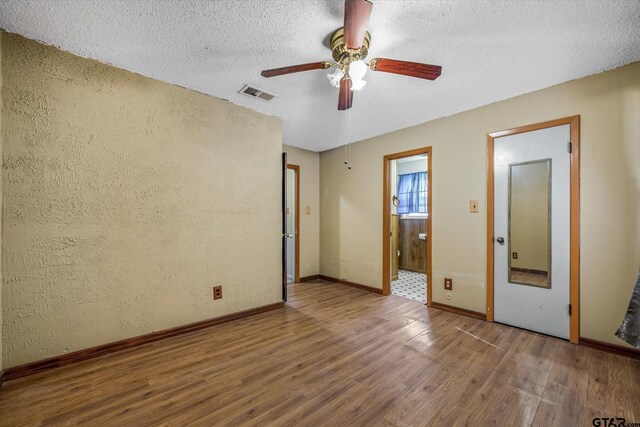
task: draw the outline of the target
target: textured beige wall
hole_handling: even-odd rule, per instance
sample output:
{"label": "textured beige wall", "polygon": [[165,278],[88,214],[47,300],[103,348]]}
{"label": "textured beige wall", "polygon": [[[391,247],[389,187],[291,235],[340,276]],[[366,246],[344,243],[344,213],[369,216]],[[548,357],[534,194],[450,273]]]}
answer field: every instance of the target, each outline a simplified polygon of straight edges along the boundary
{"label": "textured beige wall", "polygon": [[[433,301],[484,312],[486,308],[486,210],[486,133],[578,114],[582,116],[581,227],[581,336],[621,344],[613,335],[626,310],[638,270],[640,255],[640,201],[639,197],[640,157],[640,62],[615,70],[563,84],[353,144],[351,157],[354,168],[349,172],[342,164],[343,149],[336,149],[321,153],[321,230],[320,269],[323,274],[381,288],[382,230],[382,162],[385,154],[426,146],[433,146],[431,179],[433,184]],[[451,301],[444,300],[443,277],[452,277],[455,283]],[[470,199],[480,199],[480,214],[468,213]]]}
{"label": "textured beige wall", "polygon": [[[3,331],[5,368],[58,354],[281,301],[281,121],[231,104],[227,102],[75,56],[14,35],[5,35],[2,55],[4,155],[4,248]],[[223,284],[223,300],[212,301],[212,285]]]}
{"label": "textured beige wall", "polygon": [[[300,165],[300,276],[304,277],[319,274],[319,216],[320,212],[319,189],[319,153],[301,149],[283,144],[282,150],[287,153],[288,164]],[[311,214],[306,213],[306,206],[311,208]]]}
{"label": "textured beige wall", "polygon": [[[2,354],[3,350],[2,341],[3,320],[2,301],[3,286],[2,273],[2,248],[3,244],[2,239],[2,226],[3,196],[2,179],[0,179],[0,370],[3,370],[3,359]],[[2,67],[3,46],[4,32],[0,30],[0,159],[2,158],[4,129],[2,123],[3,100]]]}

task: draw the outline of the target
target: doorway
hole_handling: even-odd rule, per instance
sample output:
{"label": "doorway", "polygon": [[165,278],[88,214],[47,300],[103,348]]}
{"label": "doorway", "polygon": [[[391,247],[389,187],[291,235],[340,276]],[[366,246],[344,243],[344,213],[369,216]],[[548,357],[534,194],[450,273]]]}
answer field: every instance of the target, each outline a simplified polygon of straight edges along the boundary
{"label": "doorway", "polygon": [[494,321],[562,338],[577,343],[579,335],[578,327],[579,229],[579,116],[572,117],[491,134],[488,138],[488,158],[489,162],[487,220],[487,320]]}
{"label": "doorway", "polygon": [[431,259],[432,197],[431,193],[432,181],[431,164],[432,160],[431,147],[417,149],[388,155],[384,157],[383,208],[383,295],[395,295],[425,303],[431,306]]}
{"label": "doorway", "polygon": [[300,203],[300,166],[293,164],[287,164],[286,175],[286,206],[285,210],[286,226],[285,237],[287,241],[286,248],[286,267],[287,284],[299,282],[300,278],[299,269],[300,239],[300,211],[299,207]]}

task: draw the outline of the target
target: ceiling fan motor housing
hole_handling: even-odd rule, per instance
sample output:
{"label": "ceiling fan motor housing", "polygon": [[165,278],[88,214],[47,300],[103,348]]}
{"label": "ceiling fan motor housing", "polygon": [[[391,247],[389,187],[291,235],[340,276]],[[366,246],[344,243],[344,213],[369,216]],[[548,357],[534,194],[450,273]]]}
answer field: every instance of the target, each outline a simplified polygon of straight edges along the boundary
{"label": "ceiling fan motor housing", "polygon": [[333,59],[337,62],[341,63],[364,59],[367,55],[371,39],[370,33],[367,31],[360,49],[350,49],[345,46],[344,41],[344,27],[341,27],[332,34],[330,41]]}

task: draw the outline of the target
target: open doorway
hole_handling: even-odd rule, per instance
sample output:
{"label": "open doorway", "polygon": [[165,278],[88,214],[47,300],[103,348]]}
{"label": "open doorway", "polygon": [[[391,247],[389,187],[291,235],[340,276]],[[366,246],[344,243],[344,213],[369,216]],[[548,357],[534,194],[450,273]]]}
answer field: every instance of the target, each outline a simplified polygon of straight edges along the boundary
{"label": "open doorway", "polygon": [[300,281],[299,268],[299,255],[300,251],[299,236],[300,211],[299,209],[300,187],[300,165],[287,164],[286,177],[286,206],[285,210],[286,226],[285,237],[287,241],[286,248],[286,278],[288,284]]}
{"label": "open doorway", "polygon": [[431,147],[420,149],[388,155],[384,157],[384,178],[383,255],[383,294],[387,295],[391,294],[426,303],[431,304],[431,203]]}

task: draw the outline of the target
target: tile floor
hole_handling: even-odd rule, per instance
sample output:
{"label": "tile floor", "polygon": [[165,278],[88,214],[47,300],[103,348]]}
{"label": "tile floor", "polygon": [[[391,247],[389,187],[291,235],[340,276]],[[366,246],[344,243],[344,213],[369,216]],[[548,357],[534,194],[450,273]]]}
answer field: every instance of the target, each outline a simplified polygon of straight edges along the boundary
{"label": "tile floor", "polygon": [[407,271],[405,270],[398,270],[398,280],[391,282],[391,292],[392,294],[418,301],[426,302],[426,274]]}

